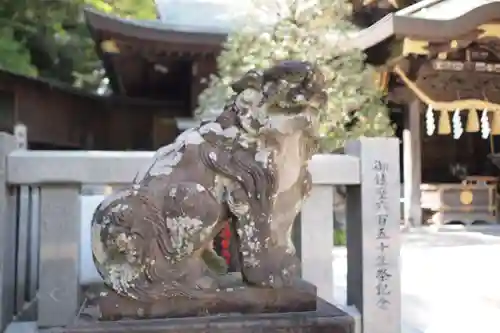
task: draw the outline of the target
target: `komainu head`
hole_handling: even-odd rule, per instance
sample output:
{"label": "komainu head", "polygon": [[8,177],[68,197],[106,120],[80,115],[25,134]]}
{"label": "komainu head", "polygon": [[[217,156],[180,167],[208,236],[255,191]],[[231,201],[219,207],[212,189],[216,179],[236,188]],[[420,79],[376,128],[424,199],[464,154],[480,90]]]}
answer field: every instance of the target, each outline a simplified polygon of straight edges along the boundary
{"label": "komainu head", "polygon": [[243,77],[232,84],[232,88],[237,95],[235,101],[237,105],[242,127],[249,131],[257,132],[262,128],[269,128],[287,132],[299,130],[305,130],[316,136],[318,131],[320,109],[325,107],[327,100],[327,95],[324,90],[325,80],[323,75],[316,66],[308,62],[292,60],[288,61],[282,61],[263,71],[252,70],[246,73]]}

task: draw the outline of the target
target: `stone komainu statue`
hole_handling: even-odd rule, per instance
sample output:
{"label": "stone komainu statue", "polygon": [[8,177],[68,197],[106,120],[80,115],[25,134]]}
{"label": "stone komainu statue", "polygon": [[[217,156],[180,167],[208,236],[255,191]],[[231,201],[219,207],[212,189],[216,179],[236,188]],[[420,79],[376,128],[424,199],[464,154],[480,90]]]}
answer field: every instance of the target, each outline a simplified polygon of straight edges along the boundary
{"label": "stone komainu statue", "polygon": [[182,133],[175,142],[158,150],[149,166],[139,173],[130,187],[108,197],[97,208],[92,221],[92,244],[94,260],[98,270],[107,285],[119,294],[139,300],[153,300],[172,296],[203,297],[218,290],[219,276],[206,259],[214,257],[211,243],[231,214],[235,216],[239,252],[242,263],[242,276],[246,284],[272,288],[290,285],[300,271],[300,264],[294,255],[295,251],[291,242],[291,227],[312,184],[306,165],[316,151],[320,109],[325,105],[324,78],[314,65],[306,62],[284,61],[264,71],[250,71],[232,85],[235,94],[228,101],[223,111],[215,121],[204,122],[200,126]]}

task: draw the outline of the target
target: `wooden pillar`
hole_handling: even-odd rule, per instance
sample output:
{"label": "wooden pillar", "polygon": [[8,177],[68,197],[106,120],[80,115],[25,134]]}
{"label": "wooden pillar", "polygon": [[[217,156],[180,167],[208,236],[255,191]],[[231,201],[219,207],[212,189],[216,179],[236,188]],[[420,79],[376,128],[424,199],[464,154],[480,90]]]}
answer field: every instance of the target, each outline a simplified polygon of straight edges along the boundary
{"label": "wooden pillar", "polygon": [[190,99],[190,115],[193,116],[194,112],[198,105],[198,96],[202,90],[201,83],[202,73],[200,73],[203,68],[203,62],[199,60],[195,59],[192,64],[191,72],[191,76]]}
{"label": "wooden pillar", "polygon": [[192,66],[191,96],[191,117],[194,113],[194,111],[198,105],[198,96],[208,87],[208,83],[210,79],[210,74],[217,74],[217,66],[216,57],[213,55],[209,55],[202,58],[194,60]]}
{"label": "wooden pillar", "polygon": [[403,152],[404,198],[404,218],[405,226],[419,226],[422,224],[421,193],[420,189],[421,181],[421,158],[422,148],[421,150],[422,138],[421,136],[422,130],[421,126],[422,122],[422,103],[417,98],[409,106],[404,118],[403,143]]}

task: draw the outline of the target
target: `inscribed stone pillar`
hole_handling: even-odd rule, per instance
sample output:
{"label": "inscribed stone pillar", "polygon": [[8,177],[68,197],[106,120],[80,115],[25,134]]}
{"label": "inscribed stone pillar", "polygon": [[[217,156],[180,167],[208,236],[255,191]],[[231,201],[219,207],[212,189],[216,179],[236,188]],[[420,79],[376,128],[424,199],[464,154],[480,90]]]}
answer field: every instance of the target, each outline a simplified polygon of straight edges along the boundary
{"label": "inscribed stone pillar", "polygon": [[358,157],[360,161],[361,186],[351,185],[347,187],[347,305],[354,305],[361,314],[363,333],[401,333],[401,300],[400,255],[401,242],[400,237],[400,206],[399,202],[400,188],[399,139],[391,138],[361,138],[360,140],[348,142],[345,150],[347,155]]}

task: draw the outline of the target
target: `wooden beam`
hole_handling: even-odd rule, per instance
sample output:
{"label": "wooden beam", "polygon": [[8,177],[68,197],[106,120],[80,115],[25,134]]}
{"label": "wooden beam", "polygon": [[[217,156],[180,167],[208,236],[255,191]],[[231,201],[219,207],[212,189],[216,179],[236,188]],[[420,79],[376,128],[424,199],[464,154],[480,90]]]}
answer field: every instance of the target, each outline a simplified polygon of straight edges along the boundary
{"label": "wooden beam", "polygon": [[422,91],[414,81],[410,80],[406,74],[399,65],[395,65],[393,70],[401,79],[409,89],[411,89],[416,96],[423,102],[428,105],[430,105],[436,110],[453,110],[458,109],[462,110],[479,109],[496,110],[500,110],[500,105],[498,104],[483,100],[475,99],[470,99],[458,100],[451,102],[441,102],[431,99],[426,93]]}
{"label": "wooden beam", "polygon": [[444,13],[442,19],[436,18],[415,17],[408,13],[393,16],[393,22],[395,29],[394,33],[399,36],[410,38],[417,40],[423,40],[435,42],[443,42],[454,39],[464,39],[461,37],[474,32],[477,38],[492,37],[498,37],[500,33],[500,26],[498,20],[498,12],[500,8],[500,2],[494,1],[474,8],[453,19],[445,19]]}

